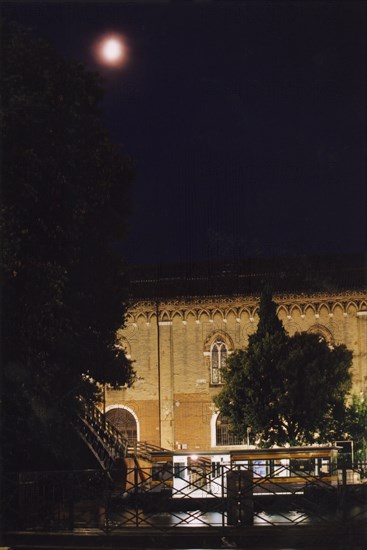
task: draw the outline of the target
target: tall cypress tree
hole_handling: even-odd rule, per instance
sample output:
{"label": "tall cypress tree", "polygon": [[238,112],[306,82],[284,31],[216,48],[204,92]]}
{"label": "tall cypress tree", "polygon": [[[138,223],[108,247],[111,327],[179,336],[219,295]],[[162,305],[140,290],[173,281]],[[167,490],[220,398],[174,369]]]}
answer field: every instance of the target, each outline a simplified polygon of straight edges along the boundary
{"label": "tall cypress tree", "polygon": [[263,338],[266,334],[271,335],[277,334],[285,336],[285,331],[283,325],[276,312],[276,305],[272,297],[272,293],[270,285],[266,285],[260,297],[259,314],[259,321],[256,333],[250,336],[250,342]]}

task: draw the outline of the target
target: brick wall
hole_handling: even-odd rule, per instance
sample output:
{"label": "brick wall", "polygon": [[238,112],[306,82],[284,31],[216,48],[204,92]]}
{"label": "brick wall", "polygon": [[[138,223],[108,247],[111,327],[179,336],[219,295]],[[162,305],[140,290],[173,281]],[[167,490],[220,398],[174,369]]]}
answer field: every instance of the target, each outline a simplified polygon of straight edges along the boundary
{"label": "brick wall", "polygon": [[[225,339],[229,349],[246,348],[250,334],[256,330],[259,298],[254,297],[224,296],[169,300],[158,303],[159,334],[157,320],[157,304],[152,301],[138,302],[131,306],[125,327],[118,332],[118,340],[131,356],[139,379],[132,388],[107,392],[106,407],[124,406],[133,412],[138,419],[140,439],[169,449],[186,448],[193,451],[209,449],[211,442],[211,426],[214,410],[211,400],[220,387],[210,385],[209,351],[211,343],[217,334]],[[343,343],[353,351],[353,393],[359,394],[367,391],[367,318],[366,294],[360,290],[333,294],[295,295],[274,295],[278,308],[278,315],[289,333],[293,335],[297,331],[311,331],[321,333],[331,342],[338,344]]]}

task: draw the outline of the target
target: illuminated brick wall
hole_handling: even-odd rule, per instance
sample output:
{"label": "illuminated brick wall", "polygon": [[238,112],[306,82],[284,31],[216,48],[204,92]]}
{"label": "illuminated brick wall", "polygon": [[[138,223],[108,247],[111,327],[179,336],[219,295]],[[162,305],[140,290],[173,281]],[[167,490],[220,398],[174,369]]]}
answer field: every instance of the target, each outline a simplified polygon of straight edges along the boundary
{"label": "illuminated brick wall", "polygon": [[[216,414],[211,400],[221,387],[210,384],[210,345],[217,336],[224,340],[230,350],[246,347],[249,335],[256,330],[259,297],[227,297],[215,297],[167,300],[158,304],[158,326],[157,319],[157,303],[152,301],[137,302],[130,308],[125,328],[118,332],[119,343],[126,349],[134,363],[138,379],[132,388],[107,392],[106,408],[125,407],[132,412],[137,420],[140,440],[171,449],[187,449],[192,451],[210,449],[213,441],[213,428]],[[313,331],[324,335],[330,342],[343,343],[353,352],[353,393],[360,394],[367,391],[367,308],[365,291],[351,291],[342,293],[299,295],[275,294],[274,299],[278,307],[278,314],[288,332],[292,334],[297,331]]]}

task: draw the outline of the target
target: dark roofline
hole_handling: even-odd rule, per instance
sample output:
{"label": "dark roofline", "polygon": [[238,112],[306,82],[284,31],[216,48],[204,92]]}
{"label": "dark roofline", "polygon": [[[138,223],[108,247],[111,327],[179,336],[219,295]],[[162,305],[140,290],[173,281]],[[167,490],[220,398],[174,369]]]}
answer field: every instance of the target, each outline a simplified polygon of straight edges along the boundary
{"label": "dark roofline", "polygon": [[367,254],[351,254],[345,255],[311,256],[300,256],[269,258],[250,258],[235,262],[205,262],[199,263],[133,266],[129,268],[130,299],[162,299],[183,297],[231,295],[258,295],[266,283],[270,285],[274,293],[281,292],[303,293],[308,292],[325,292],[367,289]]}

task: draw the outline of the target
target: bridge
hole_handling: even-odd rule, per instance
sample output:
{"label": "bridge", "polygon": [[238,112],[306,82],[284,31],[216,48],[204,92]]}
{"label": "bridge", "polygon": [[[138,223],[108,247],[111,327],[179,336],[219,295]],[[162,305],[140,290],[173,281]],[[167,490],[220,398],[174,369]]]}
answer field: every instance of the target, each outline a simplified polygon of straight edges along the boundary
{"label": "bridge", "polygon": [[[139,477],[143,480],[142,468],[148,463],[152,463],[159,460],[162,456],[166,456],[172,452],[145,442],[137,442],[132,446],[126,437],[120,432],[106,419],[104,414],[92,403],[84,402],[84,408],[82,413],[78,417],[75,427],[80,437],[88,447],[95,457],[100,465],[112,482],[116,480],[116,474],[120,471],[120,473],[125,473],[122,477],[117,475],[117,478],[126,483],[126,472],[132,461],[139,473]],[[142,465],[139,461],[144,461]]]}

